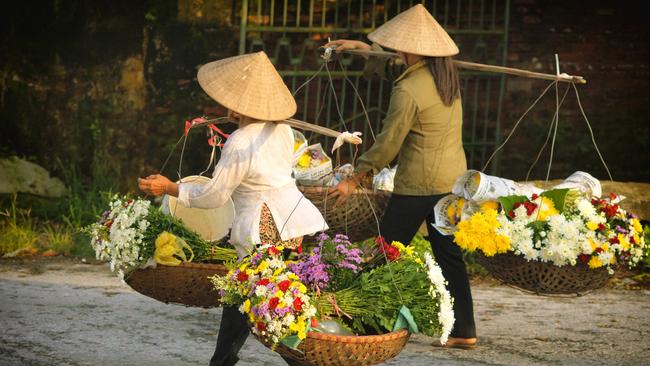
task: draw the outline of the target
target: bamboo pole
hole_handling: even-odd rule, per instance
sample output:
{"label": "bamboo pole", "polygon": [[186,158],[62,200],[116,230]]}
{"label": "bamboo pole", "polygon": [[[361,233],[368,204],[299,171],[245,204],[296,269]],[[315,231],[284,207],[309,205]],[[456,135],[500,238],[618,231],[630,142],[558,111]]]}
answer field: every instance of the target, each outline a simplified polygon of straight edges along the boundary
{"label": "bamboo pole", "polygon": [[[501,73],[532,78],[550,80],[556,80],[562,82],[570,82],[580,84],[586,84],[587,81],[581,76],[575,76],[564,74],[557,75],[534,72],[525,70],[501,66],[483,64],[465,61],[454,60],[455,65],[460,68],[479,71]],[[400,57],[396,53],[384,51],[370,51],[353,49],[351,50],[345,50],[341,52],[357,55],[382,57],[387,58],[396,58]]]}
{"label": "bamboo pole", "polygon": [[[284,123],[298,129],[315,132],[329,137],[338,138],[342,133],[328,128],[292,118],[278,121],[279,122]],[[221,118],[212,119],[192,124],[190,128],[194,128],[212,124],[236,123],[234,121],[226,117],[219,117]],[[357,138],[345,136],[344,141],[354,144],[359,144],[362,142],[360,138],[356,137]]]}

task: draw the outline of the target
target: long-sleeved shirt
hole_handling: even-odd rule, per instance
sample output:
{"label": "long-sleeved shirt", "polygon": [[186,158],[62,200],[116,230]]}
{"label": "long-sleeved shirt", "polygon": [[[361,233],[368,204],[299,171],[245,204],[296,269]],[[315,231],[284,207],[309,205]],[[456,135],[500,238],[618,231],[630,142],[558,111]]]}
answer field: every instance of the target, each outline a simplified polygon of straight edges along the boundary
{"label": "long-sleeved shirt", "polygon": [[[422,60],[408,67],[394,82],[387,114],[382,123],[382,128],[371,148],[358,158],[355,173],[377,172],[386,166],[397,157],[398,168],[396,173],[393,192],[397,194],[422,196],[440,194],[450,192],[456,178],[467,169],[465,154],[462,143],[462,107],[460,97],[450,106],[444,105],[437,90],[432,74],[428,69],[426,63]],[[365,72],[366,76],[390,77],[396,68],[370,56]]]}
{"label": "long-sleeved shirt", "polygon": [[286,240],[328,229],[323,217],[315,206],[297,189],[292,173],[294,139],[292,131],[288,125],[272,122],[258,122],[243,126],[230,135],[223,149],[221,157],[214,171],[212,180],[204,185],[181,183],[179,187],[179,202],[188,207],[207,208],[221,207],[231,197],[235,207],[235,217],[231,233],[231,240],[235,246],[240,257],[248,255],[253,245],[260,243],[259,224],[263,203],[268,206],[282,239]]}

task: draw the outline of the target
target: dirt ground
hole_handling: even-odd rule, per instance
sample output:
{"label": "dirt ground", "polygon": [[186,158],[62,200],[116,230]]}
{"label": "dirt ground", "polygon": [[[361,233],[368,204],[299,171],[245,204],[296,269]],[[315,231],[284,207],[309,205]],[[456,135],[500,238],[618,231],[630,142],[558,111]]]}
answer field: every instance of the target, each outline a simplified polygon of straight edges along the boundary
{"label": "dirt ground", "polygon": [[[136,293],[113,276],[105,264],[88,264],[66,259],[29,261],[0,261],[0,365],[207,365],[214,348],[220,316],[220,309],[200,309],[164,304]],[[398,357],[385,364],[394,365],[650,365],[650,289],[629,289],[623,281],[580,297],[546,297],[531,295],[486,280],[473,283],[476,319],[481,346],[471,351],[434,348],[430,345],[432,338],[415,335]],[[250,337],[240,354],[241,366],[264,365],[285,365],[283,360]]]}

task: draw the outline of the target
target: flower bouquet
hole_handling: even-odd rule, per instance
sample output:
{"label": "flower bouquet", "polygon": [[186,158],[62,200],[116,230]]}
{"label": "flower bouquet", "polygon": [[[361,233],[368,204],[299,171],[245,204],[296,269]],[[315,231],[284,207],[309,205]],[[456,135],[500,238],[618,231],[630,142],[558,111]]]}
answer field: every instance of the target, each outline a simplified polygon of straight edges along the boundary
{"label": "flower bouquet", "polygon": [[[622,265],[633,267],[641,260],[645,243],[640,222],[634,215],[625,211],[620,205],[621,197],[612,193],[608,198],[593,198],[576,189],[549,189],[540,194],[503,196],[498,198],[496,208],[485,206],[457,224],[457,230],[454,234],[454,240],[461,248],[471,251],[479,250],[487,258],[497,255],[512,254],[529,262],[538,262],[557,267],[570,267],[575,266],[589,269],[579,272],[589,276],[589,272],[613,274],[616,267]],[[564,282],[581,282],[567,277]],[[605,279],[599,282],[601,286],[606,282],[607,276],[600,276]],[[580,292],[579,289],[567,292]]]}
{"label": "flower bouquet", "polygon": [[[162,301],[180,303],[187,305],[208,306],[217,305],[212,296],[199,294],[196,289],[202,287],[210,291],[211,285],[206,276],[224,270],[223,266],[214,264],[235,260],[237,256],[234,249],[220,246],[202,239],[199,235],[186,228],[181,221],[165,214],[146,199],[122,197],[115,195],[110,203],[109,209],[101,214],[99,221],[83,229],[91,236],[91,244],[96,254],[97,259],[109,262],[111,270],[122,280],[139,292]],[[196,296],[204,296],[203,300],[196,300]]]}
{"label": "flower bouquet", "polygon": [[[247,316],[253,333],[264,343],[285,357],[301,360],[310,364],[322,364],[316,358],[333,358],[320,360],[326,364],[337,361],[344,363],[369,356],[358,352],[369,352],[375,354],[377,363],[396,355],[406,342],[409,333],[400,329],[432,335],[440,335],[442,343],[446,341],[454,322],[452,303],[441,270],[428,253],[421,257],[410,248],[398,243],[387,244],[381,241],[367,249],[353,244],[343,235],[330,236],[321,234],[315,247],[285,260],[282,255],[283,248],[267,244],[259,246],[251,255],[232,265],[226,276],[214,276],[212,280],[224,303],[236,306]],[[377,342],[376,347],[354,348],[354,343]],[[347,337],[358,337],[358,340],[336,341]]]}
{"label": "flower bouquet", "polygon": [[320,143],[306,146],[294,165],[293,170],[294,177],[298,180],[311,181],[316,181],[321,180],[329,175],[333,171],[331,158],[327,156]]}

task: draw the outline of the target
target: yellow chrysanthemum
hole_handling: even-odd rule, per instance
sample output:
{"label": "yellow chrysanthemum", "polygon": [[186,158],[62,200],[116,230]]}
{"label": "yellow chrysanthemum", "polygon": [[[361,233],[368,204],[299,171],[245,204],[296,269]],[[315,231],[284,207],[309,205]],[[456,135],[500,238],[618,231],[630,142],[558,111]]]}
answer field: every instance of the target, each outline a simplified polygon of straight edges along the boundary
{"label": "yellow chrysanthemum", "polygon": [[592,231],[594,231],[598,229],[598,224],[594,222],[590,221],[586,223],[587,228]]}
{"label": "yellow chrysanthemum", "polygon": [[262,272],[268,268],[268,261],[264,260],[257,266],[256,271],[257,273]]}
{"label": "yellow chrysanthemum", "polygon": [[617,237],[623,251],[628,251],[630,247],[630,243],[627,237],[628,236],[626,236],[622,234],[618,234]]}
{"label": "yellow chrysanthemum", "polygon": [[251,304],[250,299],[247,299],[244,303],[244,311],[245,313],[249,313],[250,312]]}
{"label": "yellow chrysanthemum", "polygon": [[303,142],[301,141],[296,141],[294,144],[294,150],[292,151],[296,152],[303,144]]}
{"label": "yellow chrysanthemum", "polygon": [[288,279],[292,280],[297,281],[300,279],[295,273],[290,273],[287,275]]}
{"label": "yellow chrysanthemum", "polygon": [[302,155],[301,156],[298,160],[298,165],[301,167],[306,168],[310,166],[311,162],[311,156],[307,153],[306,153]]}
{"label": "yellow chrysanthemum", "polygon": [[471,216],[469,220],[460,221],[458,229],[454,234],[454,240],[460,247],[469,251],[474,251],[479,248],[486,256],[492,256],[498,253],[505,253],[511,248],[510,239],[506,236],[497,234],[495,230],[501,226],[496,218],[497,214],[496,210],[488,210],[484,212],[478,212]]}
{"label": "yellow chrysanthemum", "polygon": [[482,203],[481,202],[480,207],[481,211],[494,210],[498,210],[499,204],[497,201],[486,201]]}
{"label": "yellow chrysanthemum", "polygon": [[553,201],[546,197],[540,197],[535,201],[538,205],[538,210],[537,221],[545,221],[551,216],[559,214],[553,203]]}
{"label": "yellow chrysanthemum", "polygon": [[603,265],[602,261],[596,256],[592,256],[588,263],[588,266],[593,269],[602,267]]}
{"label": "yellow chrysanthemum", "polygon": [[633,228],[637,233],[641,233],[643,230],[643,229],[638,219],[635,218],[631,220],[631,221]]}

